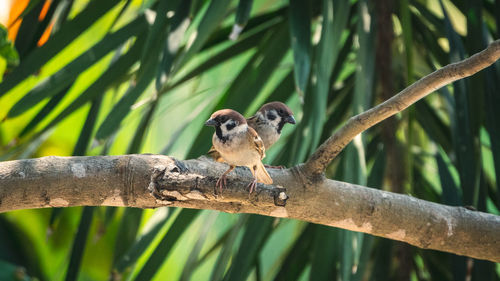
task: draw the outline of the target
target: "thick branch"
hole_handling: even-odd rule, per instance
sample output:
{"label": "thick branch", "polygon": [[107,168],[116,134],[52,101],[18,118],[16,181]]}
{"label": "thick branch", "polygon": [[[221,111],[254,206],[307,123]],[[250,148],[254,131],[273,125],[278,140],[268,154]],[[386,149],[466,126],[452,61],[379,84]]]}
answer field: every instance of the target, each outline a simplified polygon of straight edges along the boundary
{"label": "thick branch", "polygon": [[497,40],[492,43],[484,50],[462,61],[448,65],[424,77],[388,100],[360,114],[350,118],[345,125],[323,143],[305,164],[305,169],[308,173],[315,174],[321,174],[329,164],[345,147],[354,137],[376,124],[388,118],[405,109],[422,98],[442,87],[457,80],[470,76],[491,65],[500,58],[500,40]]}
{"label": "thick branch", "polygon": [[78,206],[121,206],[147,208],[166,206],[216,210],[234,213],[253,213],[270,216],[290,218],[357,231],[406,242],[422,248],[429,248],[496,262],[500,261],[500,217],[459,207],[450,207],[402,195],[331,180],[318,181],[315,186],[307,186],[302,165],[288,170],[269,170],[277,186],[258,185],[256,193],[249,195],[246,187],[251,178],[249,171],[240,167],[231,173],[223,197],[214,195],[215,182],[227,167],[223,164],[202,160],[177,161],[167,156],[149,155],[126,155],[122,156],[76,157],[48,157],[35,159],[0,162],[0,213],[17,209]]}

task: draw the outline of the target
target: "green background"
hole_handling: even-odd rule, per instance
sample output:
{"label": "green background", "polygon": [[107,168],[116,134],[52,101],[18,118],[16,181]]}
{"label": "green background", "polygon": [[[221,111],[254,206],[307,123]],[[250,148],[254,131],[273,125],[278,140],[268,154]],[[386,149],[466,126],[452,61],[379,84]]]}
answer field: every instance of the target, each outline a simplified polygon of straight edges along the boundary
{"label": "green background", "polygon": [[[485,48],[490,41],[500,38],[500,2],[492,0],[413,0],[391,1],[344,0],[168,1],[91,1],[53,0],[44,21],[38,18],[44,2],[32,0],[22,15],[22,23],[14,44],[7,41],[5,28],[0,31],[0,161],[56,155],[117,155],[131,153],[159,153],[183,159],[196,158],[208,151],[213,130],[202,125],[214,110],[230,107],[249,117],[265,102],[278,100],[290,105],[299,123],[285,126],[281,140],[267,152],[265,163],[290,166],[303,162],[315,149],[350,117],[377,104],[440,67],[465,58]],[[60,209],[21,210],[0,214],[0,280],[403,280],[500,280],[500,265],[411,246],[383,238],[292,220],[173,208],[152,210],[106,207],[75,207]],[[500,175],[500,62],[473,76],[446,86],[389,120],[366,131],[334,160],[326,171],[326,177],[396,192],[447,205],[472,206],[481,211],[499,215],[500,191],[497,179]],[[39,48],[36,43],[48,25],[54,26],[49,40]],[[227,39],[235,23],[245,27],[235,42]]]}

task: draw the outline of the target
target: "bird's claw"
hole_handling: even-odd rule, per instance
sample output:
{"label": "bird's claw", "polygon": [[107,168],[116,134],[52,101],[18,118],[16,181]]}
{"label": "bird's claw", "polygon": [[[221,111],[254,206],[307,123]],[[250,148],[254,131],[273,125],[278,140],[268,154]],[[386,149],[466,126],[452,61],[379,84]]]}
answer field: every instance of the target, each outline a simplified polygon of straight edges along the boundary
{"label": "bird's claw", "polygon": [[255,178],[248,186],[250,189],[249,194],[250,194],[255,190],[256,190],[257,181]]}
{"label": "bird's claw", "polygon": [[218,187],[219,194],[222,194],[222,190],[227,186],[227,177],[224,175],[222,176],[217,180],[216,185],[216,192]]}

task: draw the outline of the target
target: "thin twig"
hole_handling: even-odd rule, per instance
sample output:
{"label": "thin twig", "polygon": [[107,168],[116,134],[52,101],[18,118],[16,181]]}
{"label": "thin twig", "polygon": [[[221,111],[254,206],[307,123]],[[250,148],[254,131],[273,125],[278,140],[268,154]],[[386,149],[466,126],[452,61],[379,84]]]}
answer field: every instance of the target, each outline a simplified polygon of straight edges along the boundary
{"label": "thin twig", "polygon": [[422,78],[393,97],[382,103],[358,115],[351,117],[345,125],[323,143],[307,161],[303,167],[306,173],[314,175],[322,174],[331,161],[359,134],[376,124],[402,111],[422,98],[442,87],[448,84],[472,75],[482,70],[497,61],[500,57],[500,40],[496,40],[489,45],[486,49],[462,61],[450,64]]}

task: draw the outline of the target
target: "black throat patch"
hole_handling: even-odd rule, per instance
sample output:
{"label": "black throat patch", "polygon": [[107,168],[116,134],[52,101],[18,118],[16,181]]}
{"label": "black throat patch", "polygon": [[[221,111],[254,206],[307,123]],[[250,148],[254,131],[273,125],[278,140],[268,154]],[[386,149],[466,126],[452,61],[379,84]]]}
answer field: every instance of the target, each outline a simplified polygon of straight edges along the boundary
{"label": "black throat patch", "polygon": [[285,118],[281,118],[280,122],[278,124],[277,130],[278,134],[281,134],[281,131],[284,126],[286,123],[286,122]]}
{"label": "black throat patch", "polygon": [[224,137],[222,133],[222,131],[220,127],[221,126],[217,126],[215,127],[216,131],[216,134],[218,138],[219,138],[222,143],[224,143],[230,138],[228,137]]}

